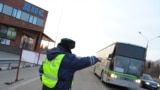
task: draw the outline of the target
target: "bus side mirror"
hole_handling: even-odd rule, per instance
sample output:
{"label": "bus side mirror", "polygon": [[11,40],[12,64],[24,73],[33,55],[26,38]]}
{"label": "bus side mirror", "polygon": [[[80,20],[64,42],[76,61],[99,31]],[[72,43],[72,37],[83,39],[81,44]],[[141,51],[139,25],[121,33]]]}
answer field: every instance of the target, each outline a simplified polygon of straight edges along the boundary
{"label": "bus side mirror", "polygon": [[108,59],[108,60],[112,60],[112,54],[109,54]]}

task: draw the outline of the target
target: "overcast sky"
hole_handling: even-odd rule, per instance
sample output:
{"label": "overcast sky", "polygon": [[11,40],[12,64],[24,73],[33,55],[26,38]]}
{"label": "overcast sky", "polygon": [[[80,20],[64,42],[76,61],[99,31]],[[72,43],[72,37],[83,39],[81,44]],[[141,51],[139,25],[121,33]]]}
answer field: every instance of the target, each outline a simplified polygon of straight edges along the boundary
{"label": "overcast sky", "polygon": [[[45,33],[53,39],[59,42],[61,38],[70,38],[76,41],[76,47],[73,51],[73,53],[77,54],[79,56],[85,56],[96,55],[96,52],[106,46],[115,42],[124,42],[137,45],[144,47],[146,47],[148,40],[148,52],[147,59],[155,60],[160,59],[160,38],[155,37],[160,36],[160,0],[25,0],[44,9],[48,11],[48,16],[46,24],[44,33]],[[138,33],[140,30],[141,34]]]}

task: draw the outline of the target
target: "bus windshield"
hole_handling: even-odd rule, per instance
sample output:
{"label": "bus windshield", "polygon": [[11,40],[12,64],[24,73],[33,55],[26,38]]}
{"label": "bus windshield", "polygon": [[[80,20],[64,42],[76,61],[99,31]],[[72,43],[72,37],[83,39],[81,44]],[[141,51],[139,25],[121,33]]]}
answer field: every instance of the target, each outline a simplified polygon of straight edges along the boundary
{"label": "bus windshield", "polygon": [[120,56],[115,56],[114,59],[114,71],[128,74],[137,76],[141,76],[144,65],[144,61],[131,58]]}

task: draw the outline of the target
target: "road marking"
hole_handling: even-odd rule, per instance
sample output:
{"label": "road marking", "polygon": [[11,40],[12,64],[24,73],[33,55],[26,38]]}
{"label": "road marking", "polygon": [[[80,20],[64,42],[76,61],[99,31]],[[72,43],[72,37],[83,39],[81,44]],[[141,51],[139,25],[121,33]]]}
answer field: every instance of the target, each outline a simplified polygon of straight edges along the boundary
{"label": "road marking", "polygon": [[30,80],[20,83],[17,85],[10,87],[9,90],[14,90],[19,87],[30,83],[34,81],[39,79],[39,77],[35,77],[37,78],[34,78]]}

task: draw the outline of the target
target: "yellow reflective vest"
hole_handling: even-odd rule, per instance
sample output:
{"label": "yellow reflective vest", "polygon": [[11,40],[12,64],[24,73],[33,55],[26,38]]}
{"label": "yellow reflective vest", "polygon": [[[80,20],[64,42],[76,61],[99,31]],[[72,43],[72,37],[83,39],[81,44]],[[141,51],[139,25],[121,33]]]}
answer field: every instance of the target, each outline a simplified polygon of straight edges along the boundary
{"label": "yellow reflective vest", "polygon": [[62,61],[64,56],[66,55],[64,54],[59,54],[57,57],[52,60],[48,60],[46,56],[43,63],[43,69],[42,82],[44,85],[50,88],[56,87],[54,86],[57,84],[58,80],[58,72]]}

